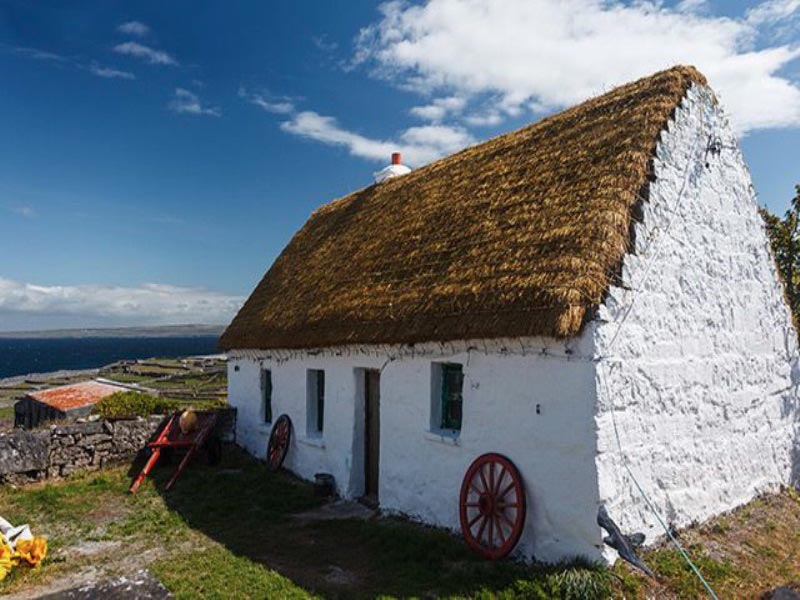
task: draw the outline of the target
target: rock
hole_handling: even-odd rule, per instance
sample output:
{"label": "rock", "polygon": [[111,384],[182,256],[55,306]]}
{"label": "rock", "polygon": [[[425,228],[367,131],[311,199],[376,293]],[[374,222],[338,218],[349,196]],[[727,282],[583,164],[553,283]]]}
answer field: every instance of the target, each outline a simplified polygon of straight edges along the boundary
{"label": "rock", "polygon": [[0,435],[0,476],[11,474],[46,470],[49,464],[51,441],[51,434],[48,430],[40,431],[18,431],[4,435]]}

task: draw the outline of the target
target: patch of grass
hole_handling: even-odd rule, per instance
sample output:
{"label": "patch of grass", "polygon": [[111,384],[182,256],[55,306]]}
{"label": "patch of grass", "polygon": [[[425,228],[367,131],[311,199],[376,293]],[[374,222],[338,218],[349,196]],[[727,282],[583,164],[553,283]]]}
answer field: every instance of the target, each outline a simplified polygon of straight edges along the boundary
{"label": "patch of grass", "polygon": [[[706,592],[701,582],[696,576],[677,549],[669,548],[656,550],[648,553],[646,561],[648,565],[658,576],[659,580],[667,584],[669,590],[680,598],[693,598],[702,597]],[[740,579],[742,575],[735,566],[712,558],[699,546],[684,548],[697,568],[712,588],[717,590]]]}
{"label": "patch of grass", "polygon": [[14,419],[14,409],[13,405],[11,406],[4,406],[0,407],[0,419]]}
{"label": "patch of grass", "polygon": [[207,410],[225,407],[227,403],[223,400],[189,400],[164,398],[141,392],[133,391],[126,391],[113,394],[103,399],[94,406],[92,412],[106,418],[123,418],[156,414],[165,414],[191,407],[197,410]]}
{"label": "patch of grass", "polygon": [[188,553],[155,562],[150,568],[157,577],[178,600],[192,600],[196,598],[271,598],[304,599],[312,597],[309,593],[296,585],[290,580],[273,570],[268,569],[244,557],[237,556],[219,545],[208,549]]}

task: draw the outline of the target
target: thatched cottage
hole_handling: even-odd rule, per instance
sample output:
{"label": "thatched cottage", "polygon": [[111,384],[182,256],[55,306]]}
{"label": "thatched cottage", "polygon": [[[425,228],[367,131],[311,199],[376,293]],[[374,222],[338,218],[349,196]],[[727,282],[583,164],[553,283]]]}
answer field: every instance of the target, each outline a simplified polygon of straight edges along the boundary
{"label": "thatched cottage", "polygon": [[322,471],[334,475],[337,492],[347,498],[369,497],[383,509],[463,532],[470,544],[490,557],[515,549],[519,555],[550,561],[577,554],[597,559],[604,551],[597,513],[602,505],[625,532],[644,531],[651,542],[661,531],[636,482],[666,522],[679,526],[728,510],[797,476],[798,399],[793,373],[797,342],[746,167],[733,132],[704,77],[691,67],[676,67],[624,86],[520,130],[500,136],[403,175],[391,177],[317,209],[276,260],[221,338],[229,357],[229,399],[238,409],[237,440],[253,454],[263,458],[278,415],[282,418],[270,459],[307,479]]}

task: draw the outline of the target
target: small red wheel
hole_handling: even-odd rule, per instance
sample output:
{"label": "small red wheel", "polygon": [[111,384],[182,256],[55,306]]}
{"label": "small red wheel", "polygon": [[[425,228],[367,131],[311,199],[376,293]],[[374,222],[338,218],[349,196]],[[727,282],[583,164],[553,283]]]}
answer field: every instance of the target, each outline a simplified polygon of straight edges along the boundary
{"label": "small red wheel", "polygon": [[478,553],[491,560],[496,560],[504,557],[512,551],[521,537],[526,515],[526,498],[521,476],[513,463],[506,457],[496,453],[488,453],[478,457],[468,468],[461,487],[459,516],[463,535],[468,545]]}
{"label": "small red wheel", "polygon": [[291,438],[292,426],[290,418],[286,414],[282,414],[275,422],[270,435],[267,452],[267,464],[270,471],[275,471],[279,470],[283,463],[289,447]]}

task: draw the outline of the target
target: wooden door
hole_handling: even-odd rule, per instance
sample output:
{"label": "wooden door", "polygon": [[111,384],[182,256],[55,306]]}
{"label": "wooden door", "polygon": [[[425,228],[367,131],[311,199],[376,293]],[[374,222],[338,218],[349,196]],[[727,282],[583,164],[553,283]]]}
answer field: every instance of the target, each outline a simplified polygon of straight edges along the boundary
{"label": "wooden door", "polygon": [[379,475],[380,421],[380,401],[379,397],[380,387],[380,371],[368,370],[365,373],[365,462],[365,498],[376,504],[378,503]]}

